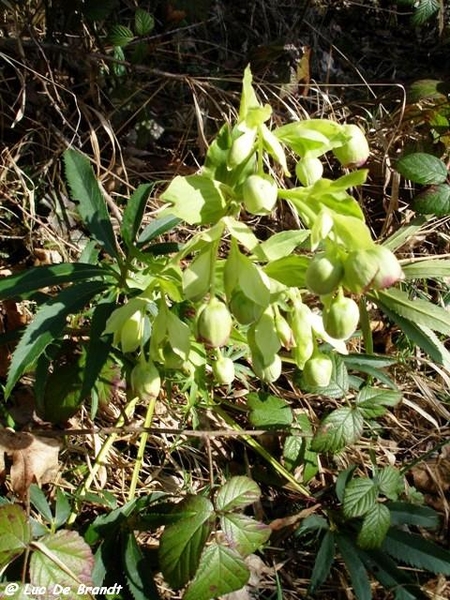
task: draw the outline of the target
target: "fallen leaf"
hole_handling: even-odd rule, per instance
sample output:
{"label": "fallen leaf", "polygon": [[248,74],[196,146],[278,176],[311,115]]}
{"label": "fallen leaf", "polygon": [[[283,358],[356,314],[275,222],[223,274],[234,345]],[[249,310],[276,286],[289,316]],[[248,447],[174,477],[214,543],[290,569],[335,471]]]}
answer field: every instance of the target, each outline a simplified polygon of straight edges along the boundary
{"label": "fallen leaf", "polygon": [[23,498],[34,481],[39,485],[51,482],[55,477],[59,467],[58,460],[60,445],[58,441],[52,438],[36,436],[28,432],[16,432],[10,429],[1,429],[0,434],[0,450],[11,458],[10,479],[12,489],[18,496]]}

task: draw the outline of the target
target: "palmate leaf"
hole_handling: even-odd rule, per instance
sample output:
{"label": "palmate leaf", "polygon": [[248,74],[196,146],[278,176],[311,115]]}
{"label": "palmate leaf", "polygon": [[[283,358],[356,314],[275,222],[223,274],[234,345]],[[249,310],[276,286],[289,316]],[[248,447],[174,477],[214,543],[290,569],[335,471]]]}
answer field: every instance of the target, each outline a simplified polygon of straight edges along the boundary
{"label": "palmate leaf", "polygon": [[97,242],[103,246],[110,256],[118,258],[117,245],[105,200],[88,158],[80,152],[69,148],[64,153],[65,174],[71,193],[72,199],[78,202],[78,209],[83,222]]}
{"label": "palmate leaf", "polygon": [[225,546],[213,543],[202,554],[199,567],[194,579],[190,584],[183,597],[183,600],[209,600],[223,596],[241,588],[247,583],[250,575],[249,571],[242,557],[235,551]]}
{"label": "palmate leaf", "polygon": [[372,595],[371,586],[367,571],[359,555],[359,550],[354,544],[351,538],[342,534],[337,534],[336,539],[337,545],[346,567],[349,573],[354,592],[356,596],[357,600],[372,600]]}
{"label": "palmate leaf", "polygon": [[192,496],[183,501],[176,506],[176,511],[187,512],[191,515],[176,523],[167,527],[162,534],[160,543],[159,554],[161,569],[165,578],[173,588],[178,589],[187,583],[192,577],[198,568],[201,554],[206,541],[212,530],[214,519],[214,511],[213,506],[207,498],[196,496]]}
{"label": "palmate leaf", "polygon": [[450,551],[445,549],[417,534],[413,534],[393,527],[388,533],[381,549],[399,561],[413,567],[426,570],[436,574],[450,575]]}
{"label": "palmate leaf", "polygon": [[105,268],[83,263],[62,263],[54,265],[33,267],[23,272],[0,279],[0,300],[13,297],[18,298],[26,294],[37,291],[44,288],[60,285],[64,283],[93,279],[102,279],[111,276],[111,272]]}
{"label": "palmate leaf", "polygon": [[48,345],[60,336],[66,325],[66,319],[69,314],[78,312],[95,296],[103,291],[107,286],[104,282],[91,281],[69,287],[60,292],[57,296],[41,306],[33,321],[26,329],[13,355],[5,388],[5,397],[9,396],[14,386],[27,369],[35,362],[44,351]]}

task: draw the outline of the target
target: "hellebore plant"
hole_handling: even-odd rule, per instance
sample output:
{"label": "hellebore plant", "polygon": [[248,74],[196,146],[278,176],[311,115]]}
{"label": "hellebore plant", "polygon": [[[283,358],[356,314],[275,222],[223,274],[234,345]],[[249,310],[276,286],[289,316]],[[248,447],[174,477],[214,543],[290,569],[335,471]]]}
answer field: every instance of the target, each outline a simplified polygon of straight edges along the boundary
{"label": "hellebore plant", "polygon": [[[67,406],[46,411],[45,392],[50,373],[56,371],[64,340],[70,333],[83,348],[83,363],[71,414],[89,397],[94,415],[100,400],[99,382],[109,362],[124,376],[133,401],[148,404],[145,427],[150,427],[156,402],[164,401],[160,391],[168,380],[189,397],[189,409],[206,400],[232,428],[240,427],[213,399],[213,386],[232,386],[234,378],[254,374],[264,387],[295,368],[301,375],[293,380],[309,391],[325,395],[339,371],[342,375],[348,342],[360,330],[366,354],[375,360],[365,299],[376,304],[437,362],[450,368],[450,354],[436,334],[450,335],[447,311],[422,299],[411,299],[405,289],[386,289],[406,279],[430,276],[427,265],[406,264],[402,267],[393,253],[395,239],[386,247],[373,241],[360,206],[350,192],[365,183],[369,171],[361,169],[370,154],[367,141],[360,127],[324,119],[299,120],[271,130],[271,106],[261,104],[254,90],[250,70],[246,68],[237,123],[223,126],[209,147],[203,168],[197,174],[174,177],[160,198],[165,204],[157,219],[142,228],[142,220],[152,185],[139,186],[127,203],[118,235],[111,223],[103,195],[87,158],[72,148],[64,153],[67,180],[81,217],[92,237],[79,263],[38,267],[0,280],[0,298],[26,298],[38,306],[34,320],[26,328],[13,355],[5,388],[6,399],[24,373],[34,370],[37,411],[59,424],[68,417]],[[363,382],[355,401],[328,414],[313,437],[312,451],[337,451],[361,437],[365,419],[384,414],[384,409],[400,401],[400,395],[378,390]],[[254,216],[267,216],[283,204],[296,213],[305,228],[278,232],[263,241],[249,225]],[[195,231],[183,245],[161,242],[159,237],[177,226],[183,220]],[[303,495],[309,492],[248,435],[244,439],[263,456]],[[334,180],[323,177],[323,158],[332,154],[341,165],[352,170]],[[251,424],[261,423],[260,397],[248,399]],[[287,424],[285,401],[271,397],[272,406]],[[298,185],[285,189],[282,178],[290,176],[290,168],[298,176]],[[198,565],[191,565],[177,585],[182,587],[194,574]],[[246,523],[246,517],[228,530],[232,539]],[[132,499],[140,466],[137,461],[130,492]],[[251,545],[251,552],[267,539],[266,532]],[[137,458],[142,460],[146,439],[143,433]],[[244,584],[249,570],[239,562],[243,575]],[[206,498],[198,499],[200,513]],[[219,561],[223,549],[215,549]],[[194,585],[190,598],[198,592]]]}

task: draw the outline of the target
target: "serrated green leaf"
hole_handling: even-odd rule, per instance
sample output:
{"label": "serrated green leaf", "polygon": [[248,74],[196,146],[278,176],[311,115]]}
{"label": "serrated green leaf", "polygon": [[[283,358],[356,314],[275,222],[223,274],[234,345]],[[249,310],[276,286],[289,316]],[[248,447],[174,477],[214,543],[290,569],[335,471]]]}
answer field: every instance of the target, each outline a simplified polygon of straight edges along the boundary
{"label": "serrated green leaf", "polygon": [[142,36],[148,35],[154,28],[154,24],[155,24],[153,15],[146,11],[140,8],[137,8],[135,14],[135,30],[137,35]]}
{"label": "serrated green leaf", "polygon": [[113,46],[122,48],[130,43],[134,39],[134,35],[130,28],[126,26],[118,24],[114,24],[111,28],[108,35],[108,40]]}
{"label": "serrated green leaf", "polygon": [[210,600],[224,595],[240,589],[247,583],[250,575],[249,571],[243,559],[233,549],[214,543],[207,547],[201,557],[199,568],[194,578],[188,587],[183,597],[183,600]]}
{"label": "serrated green leaf", "polygon": [[264,271],[268,276],[289,287],[305,287],[305,274],[310,261],[310,259],[305,256],[293,255],[269,262],[264,268]]}
{"label": "serrated green leaf", "polygon": [[391,521],[392,525],[398,525],[402,526],[406,525],[410,525],[432,529],[436,529],[439,525],[440,520],[438,513],[428,506],[421,506],[404,502],[389,502],[387,505],[391,513]]}
{"label": "serrated green leaf", "polygon": [[404,178],[423,185],[436,184],[443,183],[446,179],[448,174],[446,165],[439,159],[431,154],[419,152],[410,154],[399,159],[396,165],[396,169]]}
{"label": "serrated green leaf", "polygon": [[402,265],[402,269],[405,275],[405,280],[418,279],[437,279],[450,277],[450,260],[446,259],[433,259],[431,260],[421,260]]}
{"label": "serrated green leaf", "polygon": [[214,519],[214,507],[208,499],[200,496],[190,496],[177,505],[174,512],[183,512],[191,515],[180,521],[165,528],[160,540],[159,555],[161,569],[165,578],[173,588],[178,589],[186,584],[192,577],[198,568],[201,555],[205,544],[212,530]]}
{"label": "serrated green leaf", "polygon": [[265,256],[268,261],[273,261],[291,255],[296,248],[307,240],[310,235],[310,230],[290,230],[276,233],[260,244],[260,247]]}
{"label": "serrated green leaf", "polygon": [[386,406],[393,407],[397,405],[401,401],[402,397],[401,392],[365,386],[358,394],[356,398],[356,402],[359,409],[363,411],[365,418],[375,418],[384,414]]}
{"label": "serrated green leaf", "polygon": [[345,490],[348,484],[352,479],[354,473],[356,469],[356,465],[351,465],[343,470],[339,472],[336,480],[335,487],[336,495],[339,501],[343,503],[344,498]]}
{"label": "serrated green leaf", "polygon": [[376,502],[377,496],[377,487],[374,481],[368,478],[353,478],[345,488],[343,504],[343,511],[346,518],[353,518],[362,516],[369,512],[372,509]]}
{"label": "serrated green leaf", "polygon": [[322,585],[329,575],[335,556],[335,534],[328,529],[323,536],[316,558],[311,576],[310,584],[308,589],[309,593],[313,593]]}
{"label": "serrated green leaf", "polygon": [[417,195],[413,201],[412,207],[417,213],[427,215],[431,214],[440,217],[450,215],[450,186],[444,182],[443,184],[431,185]]}
{"label": "serrated green leaf", "polygon": [[361,528],[358,534],[357,540],[359,546],[366,549],[377,548],[381,546],[390,526],[390,514],[389,510],[384,504],[376,503],[369,511],[365,513]]}
{"label": "serrated green leaf", "polygon": [[53,515],[49,504],[47,500],[43,491],[36,484],[32,484],[29,489],[30,501],[48,523],[51,523],[53,519]]}
{"label": "serrated green leaf", "polygon": [[171,214],[185,221],[190,225],[215,223],[225,215],[226,205],[220,182],[215,181],[204,175],[192,175],[187,177],[179,176],[175,177],[161,196],[164,201],[173,205],[167,210],[167,214]]}
{"label": "serrated green leaf", "polygon": [[249,419],[251,424],[257,428],[274,428],[287,427],[293,422],[293,415],[289,404],[281,398],[264,392],[256,393],[250,393],[247,397],[247,405],[250,409]]}
{"label": "serrated green leaf", "polygon": [[[73,590],[78,590],[79,585],[92,586],[92,575],[94,559],[90,548],[79,534],[74,531],[61,530],[43,537],[33,543],[33,552],[31,556],[29,571],[31,584],[49,589],[57,583],[64,587],[69,587]],[[87,600],[91,596],[87,593],[78,593],[77,597]]]}
{"label": "serrated green leaf", "polygon": [[269,538],[272,532],[270,527],[246,515],[227,512],[220,519],[221,526],[230,547],[237,550],[241,556],[247,556],[261,547]]}
{"label": "serrated green leaf", "polygon": [[311,445],[311,449],[316,452],[337,452],[341,450],[346,446],[354,443],[361,437],[363,429],[363,418],[360,411],[350,407],[343,407],[332,412],[323,420],[313,438]]}
{"label": "serrated green leaf", "polygon": [[247,506],[257,501],[260,497],[261,492],[257,484],[252,480],[245,476],[234,476],[220,488],[217,494],[215,501],[216,510],[223,512],[239,509]]}
{"label": "serrated green leaf", "polygon": [[381,493],[391,500],[396,500],[403,487],[403,476],[400,471],[391,466],[387,466],[377,472],[378,487]]}
{"label": "serrated green leaf", "polygon": [[411,533],[394,528],[391,528],[386,537],[383,545],[381,549],[399,561],[413,567],[426,570],[436,574],[440,574],[450,576],[450,551],[443,548],[432,542],[420,535]]}
{"label": "serrated green leaf", "polygon": [[387,373],[382,370],[383,368],[394,365],[397,361],[396,359],[372,355],[362,355],[350,354],[342,357],[345,364],[349,369],[354,369],[357,371],[365,373],[380,381],[390,388],[394,390],[398,389],[396,384]]}
{"label": "serrated green leaf", "polygon": [[414,25],[419,27],[426,23],[435,13],[439,11],[441,5],[439,0],[420,0],[414,3],[414,7],[415,9],[411,20]]}
{"label": "serrated green leaf", "polygon": [[125,580],[128,588],[134,600],[159,600],[160,597],[153,578],[151,569],[149,569],[143,553],[137,543],[133,532],[127,532],[122,534],[122,544],[123,564]]}
{"label": "serrated green leaf", "polygon": [[366,567],[375,577],[385,589],[393,592],[395,600],[423,600],[424,596],[420,589],[419,584],[415,584],[407,572],[398,568],[396,564],[384,551],[375,549],[375,550],[366,551],[359,549],[359,555]]}
{"label": "serrated green leaf", "polygon": [[345,535],[339,534],[336,538],[337,545],[346,567],[349,573],[354,592],[357,600],[372,600],[372,593],[370,581],[365,567],[359,555],[359,550],[355,546],[352,540]]}
{"label": "serrated green leaf", "polygon": [[23,295],[48,287],[60,285],[64,283],[93,279],[104,279],[111,275],[109,271],[101,267],[97,267],[90,264],[78,263],[62,263],[55,265],[34,267],[17,274],[0,278],[0,300],[14,297],[18,298]]}
{"label": "serrated green leaf", "polygon": [[422,326],[406,318],[402,317],[391,309],[388,305],[383,302],[375,295],[370,295],[371,299],[376,303],[391,320],[398,324],[407,337],[415,343],[435,361],[439,364],[443,364],[448,369],[450,369],[450,353],[432,330],[428,327]]}
{"label": "serrated green leaf", "polygon": [[106,284],[94,281],[72,286],[65,289],[54,298],[41,306],[33,321],[27,327],[24,334],[14,352],[11,363],[5,388],[5,397],[9,396],[15,384],[24,373],[44,351],[48,345],[60,336],[66,325],[66,317],[70,314],[82,309],[93,297],[105,289]]}
{"label": "serrated green leaf", "polygon": [[55,515],[54,519],[55,527],[58,528],[65,524],[71,513],[71,507],[67,497],[65,493],[58,487],[55,508]]}
{"label": "serrated green leaf", "polygon": [[126,207],[123,213],[123,217],[120,229],[122,237],[127,247],[131,249],[135,242],[141,224],[148,198],[154,186],[152,183],[140,184],[128,200]]}
{"label": "serrated green leaf", "polygon": [[420,326],[427,327],[432,330],[446,335],[450,335],[450,321],[448,313],[445,309],[430,302],[419,298],[410,299],[407,293],[398,289],[390,289],[389,291],[378,291],[378,297],[384,305],[400,316]]}
{"label": "serrated green leaf", "polygon": [[24,552],[31,539],[31,529],[27,519],[26,513],[16,504],[5,504],[0,506],[0,569],[2,569]]}
{"label": "serrated green leaf", "polygon": [[118,258],[117,244],[104,197],[88,158],[79,151],[68,148],[63,155],[66,179],[71,192],[72,199],[78,202],[78,210],[83,222],[97,242],[103,246],[110,256]]}
{"label": "serrated green leaf", "polygon": [[333,363],[333,369],[331,379],[329,385],[325,387],[315,387],[307,385],[302,379],[300,383],[303,389],[308,392],[331,398],[344,398],[349,389],[349,378],[345,362],[342,356],[334,352],[333,354],[329,355]]}

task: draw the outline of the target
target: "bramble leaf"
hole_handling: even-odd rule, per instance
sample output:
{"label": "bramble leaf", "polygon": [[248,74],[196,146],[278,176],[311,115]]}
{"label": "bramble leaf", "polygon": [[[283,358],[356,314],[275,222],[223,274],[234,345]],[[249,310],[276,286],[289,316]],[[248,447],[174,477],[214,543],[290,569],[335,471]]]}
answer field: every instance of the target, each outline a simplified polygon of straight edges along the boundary
{"label": "bramble leaf", "polygon": [[380,547],[390,527],[390,514],[389,510],[384,504],[376,503],[365,515],[357,538],[358,544],[360,547],[367,549]]}
{"label": "bramble leaf", "polygon": [[173,588],[178,589],[187,583],[197,570],[204,545],[212,530],[214,519],[214,511],[211,502],[206,498],[199,496],[190,496],[176,506],[175,511],[191,514],[170,526],[166,527],[161,537],[159,552],[159,557],[162,571],[165,578]]}
{"label": "bramble leaf", "polygon": [[398,160],[396,165],[396,169],[404,178],[423,185],[436,184],[443,183],[446,179],[448,174],[446,165],[439,159],[431,154],[419,152],[407,155]]}
{"label": "bramble leaf", "polygon": [[19,505],[15,504],[5,504],[0,507],[0,531],[2,532],[0,538],[0,569],[2,569],[24,552],[31,539],[31,529],[25,513]]}
{"label": "bramble leaf", "polygon": [[232,549],[225,546],[214,543],[205,549],[201,557],[199,567],[194,578],[188,587],[183,597],[183,600],[210,600],[224,595],[241,588],[247,583],[250,575],[249,571],[242,557]]}
{"label": "bramble leaf", "polygon": [[235,476],[225,483],[218,491],[215,502],[216,510],[223,512],[243,508],[257,501],[260,497],[261,492],[257,484],[252,480],[245,476]]}
{"label": "bramble leaf", "polygon": [[252,518],[242,514],[236,513],[225,513],[220,520],[221,526],[224,533],[231,548],[235,549],[243,556],[247,556],[261,547],[269,538],[272,532],[270,527]]}
{"label": "bramble leaf", "polygon": [[322,421],[311,443],[311,449],[316,452],[337,452],[346,446],[352,444],[359,439],[362,434],[363,428],[363,418],[361,412],[355,408],[347,407],[343,407],[332,412]]}
{"label": "bramble leaf", "polygon": [[258,393],[254,392],[247,395],[247,405],[250,409],[249,419],[251,424],[258,428],[276,428],[289,426],[293,420],[293,415],[289,404],[281,398],[267,393],[262,392]]}
{"label": "bramble leaf", "polygon": [[368,478],[365,477],[361,478],[353,478],[345,488],[343,503],[343,511],[346,518],[351,518],[363,516],[371,510],[375,504],[377,497],[377,487],[374,481]]}

